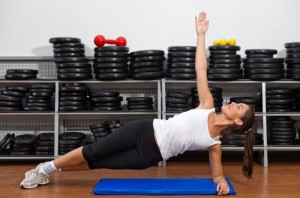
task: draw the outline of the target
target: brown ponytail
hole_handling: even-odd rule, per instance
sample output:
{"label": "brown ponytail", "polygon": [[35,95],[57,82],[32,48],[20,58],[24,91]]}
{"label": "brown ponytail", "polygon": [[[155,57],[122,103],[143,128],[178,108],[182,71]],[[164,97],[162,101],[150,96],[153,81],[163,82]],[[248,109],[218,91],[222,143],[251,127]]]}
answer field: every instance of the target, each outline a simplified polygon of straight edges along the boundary
{"label": "brown ponytail", "polygon": [[244,147],[244,151],[243,162],[242,169],[244,176],[245,176],[249,179],[252,179],[253,167],[253,145],[255,140],[255,136],[252,130],[253,129],[251,129],[247,131],[246,139]]}

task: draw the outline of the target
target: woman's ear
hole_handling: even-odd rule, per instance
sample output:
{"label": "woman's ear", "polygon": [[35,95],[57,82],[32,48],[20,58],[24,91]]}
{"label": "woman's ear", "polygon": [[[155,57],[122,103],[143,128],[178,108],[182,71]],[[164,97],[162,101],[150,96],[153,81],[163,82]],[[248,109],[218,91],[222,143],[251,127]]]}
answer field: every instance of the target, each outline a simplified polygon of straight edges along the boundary
{"label": "woman's ear", "polygon": [[240,119],[235,119],[234,121],[236,125],[237,125],[241,126],[243,123],[244,122]]}

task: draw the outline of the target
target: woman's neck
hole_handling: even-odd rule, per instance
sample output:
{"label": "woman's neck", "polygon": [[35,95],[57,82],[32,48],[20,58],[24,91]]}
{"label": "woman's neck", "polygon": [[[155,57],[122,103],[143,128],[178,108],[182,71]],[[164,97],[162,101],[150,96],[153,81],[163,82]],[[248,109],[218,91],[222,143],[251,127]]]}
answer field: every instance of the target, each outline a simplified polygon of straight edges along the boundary
{"label": "woman's neck", "polygon": [[220,135],[222,131],[228,127],[228,124],[225,124],[222,117],[222,114],[212,113],[210,115],[209,113],[208,122],[209,132],[212,138],[213,138]]}

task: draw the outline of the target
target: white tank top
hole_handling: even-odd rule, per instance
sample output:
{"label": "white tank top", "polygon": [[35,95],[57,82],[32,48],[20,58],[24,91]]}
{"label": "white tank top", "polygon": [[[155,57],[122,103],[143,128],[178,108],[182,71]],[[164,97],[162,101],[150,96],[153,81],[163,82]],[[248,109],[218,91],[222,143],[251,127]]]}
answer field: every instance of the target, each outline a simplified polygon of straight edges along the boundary
{"label": "white tank top", "polygon": [[166,120],[154,119],[153,124],[154,129],[157,142],[161,153],[164,160],[165,160],[189,150],[190,151],[206,148],[216,144],[220,144],[222,142],[213,140],[220,137],[211,138],[208,127],[208,116],[210,113],[215,111],[214,107],[213,109],[194,109],[184,112]]}

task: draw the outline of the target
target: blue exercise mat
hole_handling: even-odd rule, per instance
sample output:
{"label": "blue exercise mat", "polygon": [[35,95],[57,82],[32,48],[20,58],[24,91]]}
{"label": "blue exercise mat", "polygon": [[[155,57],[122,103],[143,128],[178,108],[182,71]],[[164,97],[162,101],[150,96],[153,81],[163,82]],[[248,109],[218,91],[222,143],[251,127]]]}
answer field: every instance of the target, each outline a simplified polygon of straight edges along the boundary
{"label": "blue exercise mat", "polygon": [[[216,189],[216,185],[211,178],[136,178],[132,179],[118,178],[105,178],[99,180],[94,189],[94,194],[99,195],[216,195],[217,193]],[[233,195],[236,193],[228,178],[226,179],[230,188],[229,194]]]}

